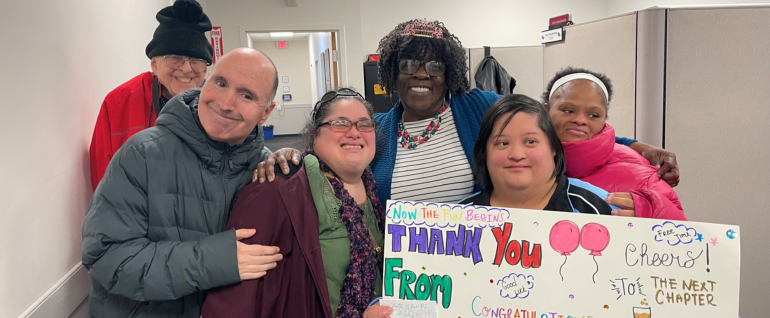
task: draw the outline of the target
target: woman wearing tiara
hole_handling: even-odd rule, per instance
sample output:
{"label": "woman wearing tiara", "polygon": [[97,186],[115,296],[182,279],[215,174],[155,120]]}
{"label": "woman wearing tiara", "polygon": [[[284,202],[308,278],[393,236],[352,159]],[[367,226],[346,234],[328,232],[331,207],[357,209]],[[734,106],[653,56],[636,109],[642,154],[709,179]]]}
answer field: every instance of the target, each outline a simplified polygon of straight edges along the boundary
{"label": "woman wearing tiara", "polygon": [[[438,202],[456,202],[482,189],[473,179],[474,164],[472,154],[483,116],[492,103],[502,96],[469,87],[466,52],[458,38],[454,35],[439,21],[411,20],[400,24],[380,41],[379,81],[389,93],[397,92],[400,100],[388,113],[375,114],[374,118],[377,123],[377,154],[370,166],[377,184],[380,200],[385,203],[387,199]],[[666,158],[660,173],[671,171],[675,172],[662,176],[667,182],[678,183],[678,170],[674,154],[661,149],[625,138],[618,138],[615,142],[631,145],[653,162],[657,163]],[[292,149],[281,149],[267,159],[255,174],[261,181],[273,179],[273,164],[277,162],[286,173],[290,172],[285,158],[292,158],[295,164],[299,164],[299,152]]]}

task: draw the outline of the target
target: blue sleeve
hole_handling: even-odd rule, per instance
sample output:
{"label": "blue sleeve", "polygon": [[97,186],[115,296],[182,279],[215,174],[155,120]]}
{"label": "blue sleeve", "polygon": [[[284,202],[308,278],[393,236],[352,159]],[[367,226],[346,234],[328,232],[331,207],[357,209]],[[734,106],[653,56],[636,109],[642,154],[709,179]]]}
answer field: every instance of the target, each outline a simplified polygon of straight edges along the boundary
{"label": "blue sleeve", "polygon": [[385,116],[388,113],[375,113],[373,116],[373,120],[377,123],[379,124]]}
{"label": "blue sleeve", "polygon": [[[584,189],[595,194],[600,198],[605,199],[609,196],[609,192],[592,184],[578,179],[572,178],[568,178],[570,184]],[[619,210],[622,209],[614,205],[608,205],[614,210]],[[577,212],[579,211],[574,211]]]}
{"label": "blue sleeve", "polygon": [[483,96],[486,101],[485,107],[483,110],[484,112],[496,101],[504,95],[500,95],[494,92],[483,91],[479,90],[483,95]]}
{"label": "blue sleeve", "polygon": [[623,137],[617,137],[616,135],[615,139],[615,143],[620,144],[627,146],[629,146],[634,143],[639,141],[634,139]]}
{"label": "blue sleeve", "polygon": [[382,297],[378,297],[376,298],[370,302],[368,306],[367,307],[367,308],[370,307],[377,302],[382,299]]}

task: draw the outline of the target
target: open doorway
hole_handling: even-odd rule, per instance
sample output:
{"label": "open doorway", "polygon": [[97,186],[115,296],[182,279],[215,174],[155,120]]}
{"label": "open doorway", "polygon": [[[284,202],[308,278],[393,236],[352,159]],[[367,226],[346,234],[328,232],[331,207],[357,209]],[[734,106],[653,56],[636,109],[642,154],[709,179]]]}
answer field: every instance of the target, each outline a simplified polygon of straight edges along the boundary
{"label": "open doorway", "polygon": [[338,90],[340,81],[339,78],[339,56],[337,46],[336,32],[317,32],[311,34],[309,41],[311,48],[310,57],[316,84],[315,101],[319,100],[327,92],[331,90]]}
{"label": "open doorway", "polygon": [[302,32],[298,31],[246,32],[246,38],[248,46],[259,50],[271,58],[276,65],[278,72],[279,83],[275,100],[277,106],[264,125],[273,125],[273,135],[278,136],[295,136],[299,134],[305,122],[309,118],[314,104],[329,90],[336,90],[340,85],[340,67],[341,55],[339,51],[338,35],[336,31],[324,31]]}

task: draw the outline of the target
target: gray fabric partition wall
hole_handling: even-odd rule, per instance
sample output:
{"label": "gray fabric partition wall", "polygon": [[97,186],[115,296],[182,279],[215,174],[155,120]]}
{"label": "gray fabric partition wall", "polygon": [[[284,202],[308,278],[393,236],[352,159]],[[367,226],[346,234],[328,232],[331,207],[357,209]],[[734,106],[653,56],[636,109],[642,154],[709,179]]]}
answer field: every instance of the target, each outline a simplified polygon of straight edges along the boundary
{"label": "gray fabric partition wall", "polygon": [[581,66],[607,74],[613,81],[617,94],[611,103],[610,122],[621,136],[635,137],[641,141],[664,147],[676,153],[681,169],[681,184],[675,188],[690,221],[740,225],[741,249],[740,313],[742,317],[765,317],[770,297],[770,278],[765,269],[770,262],[770,251],[765,245],[765,234],[770,221],[770,87],[770,5],[707,7],[659,7],[565,28],[565,42],[546,45],[544,49],[544,81],[548,81],[552,73],[566,65]]}
{"label": "gray fabric partition wall", "polygon": [[666,124],[665,137],[666,147],[676,153],[682,169],[682,184],[676,188],[687,214],[692,220],[739,225],[741,230],[741,288],[740,317],[767,317],[770,297],[770,277],[767,273],[767,267],[770,262],[770,251],[765,242],[770,221],[770,34],[770,7],[750,8],[670,9],[668,13],[668,28],[666,86]]}
{"label": "gray fabric partition wall", "polygon": [[634,13],[597,21],[564,27],[565,41],[545,45],[543,62],[544,66],[543,85],[550,81],[557,71],[567,66],[582,67],[594,71],[606,74],[612,81],[614,93],[610,106],[608,123],[614,127],[618,136],[635,138],[635,96],[636,14]]}
{"label": "gray fabric partition wall", "polygon": [[[543,57],[543,47],[539,45],[537,46],[505,47],[491,47],[490,53],[506,70],[516,81],[516,86],[513,92],[517,94],[523,94],[539,100],[539,97],[543,89],[542,81]],[[473,78],[480,63],[484,57],[484,48],[474,48],[470,50],[470,67],[471,87],[476,88]]]}

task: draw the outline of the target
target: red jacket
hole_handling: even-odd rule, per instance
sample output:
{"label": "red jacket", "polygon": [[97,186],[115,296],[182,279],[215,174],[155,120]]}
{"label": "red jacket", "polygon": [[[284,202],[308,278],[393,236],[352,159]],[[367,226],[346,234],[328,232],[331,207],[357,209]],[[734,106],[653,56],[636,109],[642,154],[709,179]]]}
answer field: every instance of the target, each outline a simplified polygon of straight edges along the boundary
{"label": "red jacket", "polygon": [[240,241],[244,243],[278,246],[284,258],[262,278],[244,281],[240,283],[210,290],[203,305],[202,314],[203,318],[260,318],[281,317],[332,318],[332,313],[320,245],[318,213],[313,200],[307,175],[303,167],[289,179],[278,177],[271,183],[252,183],[243,188],[236,203],[231,212],[226,229],[256,229],[256,234]]}
{"label": "red jacket", "polygon": [[685,216],[677,195],[671,187],[657,175],[658,169],[650,165],[648,161],[629,147],[615,143],[615,131],[609,124],[605,124],[604,129],[598,134],[588,139],[574,142],[562,142],[566,159],[566,175],[587,182],[611,192],[630,192],[634,200],[636,217],[678,220],[687,220]]}
{"label": "red jacket", "polygon": [[156,115],[152,109],[152,86],[154,79],[152,72],[145,72],[133,78],[111,91],[105,98],[100,110],[96,123],[89,151],[92,187],[95,189],[102,178],[111,159],[120,147],[134,134],[144,129],[155,125]]}

